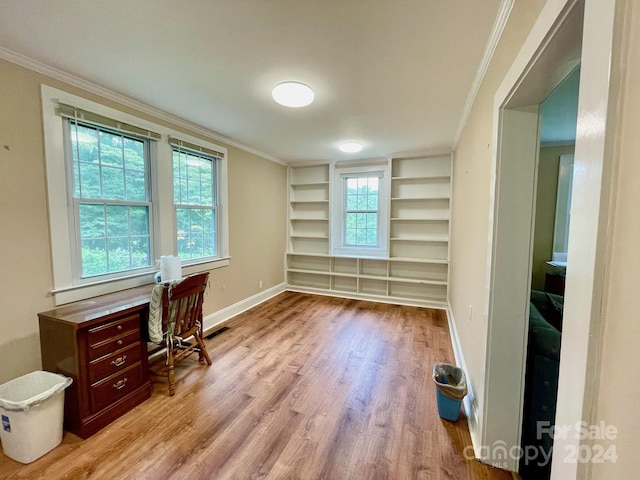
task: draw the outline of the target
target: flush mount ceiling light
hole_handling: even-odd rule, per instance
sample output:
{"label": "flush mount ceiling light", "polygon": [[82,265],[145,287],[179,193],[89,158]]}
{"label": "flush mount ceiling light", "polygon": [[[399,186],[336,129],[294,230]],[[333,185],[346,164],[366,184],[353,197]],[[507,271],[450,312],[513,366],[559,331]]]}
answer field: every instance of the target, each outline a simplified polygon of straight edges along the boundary
{"label": "flush mount ceiling light", "polygon": [[308,85],[298,82],[283,82],[275,86],[272,91],[272,98],[278,103],[284,106],[295,108],[303,107],[312,103],[314,99],[314,92]]}
{"label": "flush mount ceiling light", "polygon": [[345,142],[347,143],[343,143],[338,147],[340,151],[341,151],[345,153],[355,153],[359,152],[363,149],[363,145],[359,143],[355,142]]}

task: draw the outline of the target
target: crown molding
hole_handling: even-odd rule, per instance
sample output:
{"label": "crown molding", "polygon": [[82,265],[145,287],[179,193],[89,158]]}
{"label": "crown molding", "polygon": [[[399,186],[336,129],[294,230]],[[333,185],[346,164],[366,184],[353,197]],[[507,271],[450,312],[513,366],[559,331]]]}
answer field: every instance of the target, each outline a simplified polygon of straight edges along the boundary
{"label": "crown molding", "polygon": [[479,90],[497,46],[505,27],[515,1],[516,0],[503,0],[501,4],[482,58],[466,100],[457,130],[452,145],[452,150],[456,149]]}
{"label": "crown molding", "polygon": [[146,104],[140,101],[116,92],[43,63],[11,50],[0,46],[0,58],[7,61],[70,85],[136,110],[160,120],[165,121],[174,125],[237,148],[283,166],[288,165],[285,161],[266,153],[253,148],[187,120]]}

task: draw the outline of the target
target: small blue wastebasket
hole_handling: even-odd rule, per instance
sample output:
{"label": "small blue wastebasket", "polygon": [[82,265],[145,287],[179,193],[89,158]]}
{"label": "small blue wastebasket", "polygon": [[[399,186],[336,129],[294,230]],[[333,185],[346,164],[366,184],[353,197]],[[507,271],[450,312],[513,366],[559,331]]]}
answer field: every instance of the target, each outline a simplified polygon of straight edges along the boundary
{"label": "small blue wastebasket", "polygon": [[462,400],[467,392],[466,380],[462,369],[448,364],[439,363],[434,366],[433,373],[433,378],[436,385],[436,394],[438,413],[441,418],[451,421],[457,421],[460,413]]}
{"label": "small blue wastebasket", "polygon": [[458,421],[462,400],[458,400],[452,399],[443,394],[440,390],[436,390],[437,401],[437,405],[439,416],[444,419],[451,421]]}

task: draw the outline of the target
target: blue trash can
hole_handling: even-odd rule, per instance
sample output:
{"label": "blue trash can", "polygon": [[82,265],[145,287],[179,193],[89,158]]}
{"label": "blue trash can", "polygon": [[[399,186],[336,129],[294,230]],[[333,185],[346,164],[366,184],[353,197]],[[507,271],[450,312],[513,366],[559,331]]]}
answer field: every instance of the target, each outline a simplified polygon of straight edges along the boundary
{"label": "blue trash can", "polygon": [[433,369],[433,378],[436,385],[436,397],[439,416],[445,420],[454,421],[458,421],[462,400],[467,392],[467,388],[465,376],[463,370],[455,366],[443,363],[436,363]]}

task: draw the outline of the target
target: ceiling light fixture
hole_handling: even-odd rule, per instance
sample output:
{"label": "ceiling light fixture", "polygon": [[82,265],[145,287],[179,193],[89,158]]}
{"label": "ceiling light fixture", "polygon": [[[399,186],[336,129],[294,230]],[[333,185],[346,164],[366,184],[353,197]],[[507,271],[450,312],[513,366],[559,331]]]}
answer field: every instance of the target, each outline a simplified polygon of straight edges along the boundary
{"label": "ceiling light fixture", "polygon": [[281,105],[293,108],[297,108],[306,106],[312,103],[314,99],[314,92],[308,85],[298,82],[282,82],[275,86],[272,91],[272,96],[275,101]]}
{"label": "ceiling light fixture", "polygon": [[359,152],[363,149],[363,145],[359,143],[355,142],[347,142],[342,144],[338,147],[340,151],[341,151],[345,153],[355,153]]}

